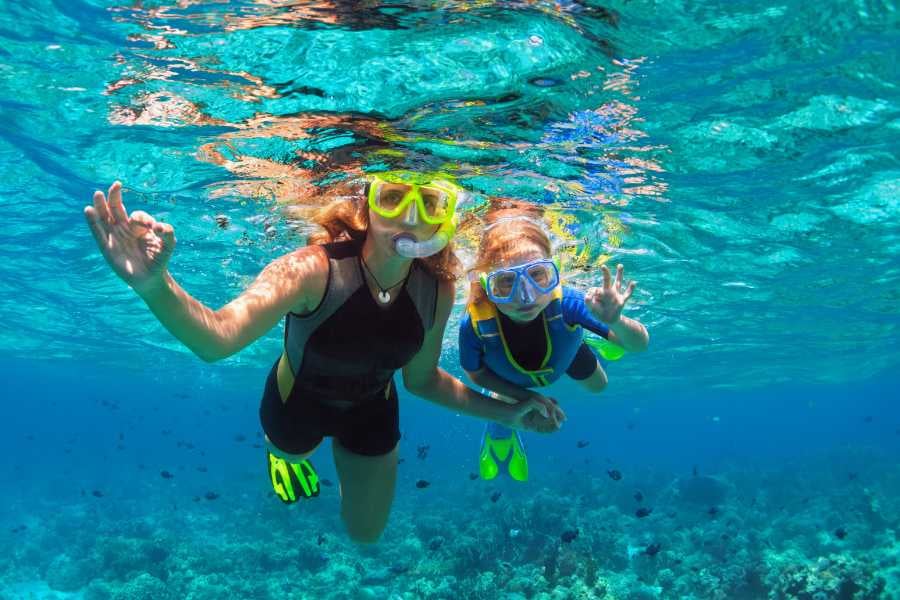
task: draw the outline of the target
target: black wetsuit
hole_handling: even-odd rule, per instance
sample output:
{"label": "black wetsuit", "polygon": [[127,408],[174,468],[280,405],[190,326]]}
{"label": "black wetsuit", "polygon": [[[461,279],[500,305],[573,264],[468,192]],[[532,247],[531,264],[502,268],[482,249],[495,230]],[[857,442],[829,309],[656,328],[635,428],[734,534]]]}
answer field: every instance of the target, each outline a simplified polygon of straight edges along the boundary
{"label": "black wetsuit", "polygon": [[325,294],[319,306],[307,315],[290,314],[286,317],[285,354],[292,366],[295,382],[284,402],[279,393],[276,362],[269,374],[260,408],[262,426],[271,442],[285,453],[298,454],[309,452],[327,436],[332,436],[351,452],[364,455],[381,455],[391,451],[400,439],[397,392],[392,381],[395,371],[406,365],[421,348],[426,330],[433,324],[438,283],[417,260],[413,263],[406,281],[393,302],[387,308],[379,305],[367,286],[359,258],[361,241],[345,241],[323,245],[329,260],[329,276]]}

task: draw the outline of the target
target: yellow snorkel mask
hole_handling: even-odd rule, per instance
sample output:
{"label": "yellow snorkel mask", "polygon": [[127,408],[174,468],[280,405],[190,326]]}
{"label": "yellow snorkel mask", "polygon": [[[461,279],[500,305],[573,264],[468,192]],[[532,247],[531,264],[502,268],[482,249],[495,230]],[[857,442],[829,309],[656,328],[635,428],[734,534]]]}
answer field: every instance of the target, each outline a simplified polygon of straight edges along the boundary
{"label": "yellow snorkel mask", "polygon": [[404,215],[405,224],[416,225],[419,219],[431,225],[440,225],[438,231],[429,240],[419,241],[410,234],[401,233],[394,238],[395,251],[406,258],[420,258],[434,255],[448,245],[457,228],[456,207],[467,194],[462,188],[444,178],[439,174],[418,173],[410,171],[389,171],[369,175],[367,189],[368,204],[371,211],[385,218],[394,219]]}

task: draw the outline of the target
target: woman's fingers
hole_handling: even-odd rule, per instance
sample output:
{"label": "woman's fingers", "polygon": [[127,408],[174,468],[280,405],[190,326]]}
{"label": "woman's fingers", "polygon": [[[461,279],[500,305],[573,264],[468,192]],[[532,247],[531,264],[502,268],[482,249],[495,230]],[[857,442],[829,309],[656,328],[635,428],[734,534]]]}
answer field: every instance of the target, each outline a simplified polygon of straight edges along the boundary
{"label": "woman's fingers", "polygon": [[128,224],[128,217],[123,204],[121,189],[121,183],[117,181],[110,186],[108,193],[108,197],[109,209],[113,222],[123,224]]}
{"label": "woman's fingers", "polygon": [[84,210],[85,217],[96,242],[101,249],[106,249],[109,245],[107,232],[105,226],[106,220],[101,218],[95,207],[87,206]]}
{"label": "woman's fingers", "polygon": [[102,192],[98,190],[93,194],[93,207],[97,214],[97,217],[103,221],[108,223],[110,219],[108,207],[106,200]]}
{"label": "woman's fingers", "polygon": [[174,228],[169,224],[160,222],[156,222],[153,227],[153,231],[162,238],[167,249],[171,250],[176,242],[174,234]]}
{"label": "woman's fingers", "polygon": [[611,285],[611,274],[609,268],[605,264],[601,266],[601,270],[603,282],[603,287],[604,291],[610,289]]}
{"label": "woman's fingers", "polygon": [[625,292],[624,299],[624,301],[627,301],[631,297],[634,290],[637,284],[637,282],[633,281],[633,280],[629,282]]}

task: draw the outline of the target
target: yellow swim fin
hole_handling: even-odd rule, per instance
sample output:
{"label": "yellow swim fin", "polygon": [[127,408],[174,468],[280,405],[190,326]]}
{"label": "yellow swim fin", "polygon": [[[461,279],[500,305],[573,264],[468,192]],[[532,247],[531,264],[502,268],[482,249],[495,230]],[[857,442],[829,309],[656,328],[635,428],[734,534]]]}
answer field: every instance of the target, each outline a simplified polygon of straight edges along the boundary
{"label": "yellow swim fin", "polygon": [[292,503],[301,498],[310,498],[319,495],[320,489],[318,476],[310,460],[304,460],[298,463],[292,463],[271,453],[267,450],[270,480],[275,493],[284,503]]}

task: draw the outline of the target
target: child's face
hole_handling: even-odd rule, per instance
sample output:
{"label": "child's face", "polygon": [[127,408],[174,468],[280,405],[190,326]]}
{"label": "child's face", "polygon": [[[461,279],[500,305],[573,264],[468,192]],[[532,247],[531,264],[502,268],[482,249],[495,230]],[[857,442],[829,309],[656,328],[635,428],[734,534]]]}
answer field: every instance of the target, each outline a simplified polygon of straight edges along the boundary
{"label": "child's face", "polygon": [[[495,304],[498,310],[513,321],[525,323],[534,320],[545,309],[552,299],[552,292],[542,293],[530,283],[526,277],[520,277],[519,286],[511,302]],[[492,266],[494,270],[519,266],[537,260],[549,258],[538,248],[530,248],[526,247],[507,256],[505,260]],[[522,286],[527,286],[527,294],[523,294]]]}

